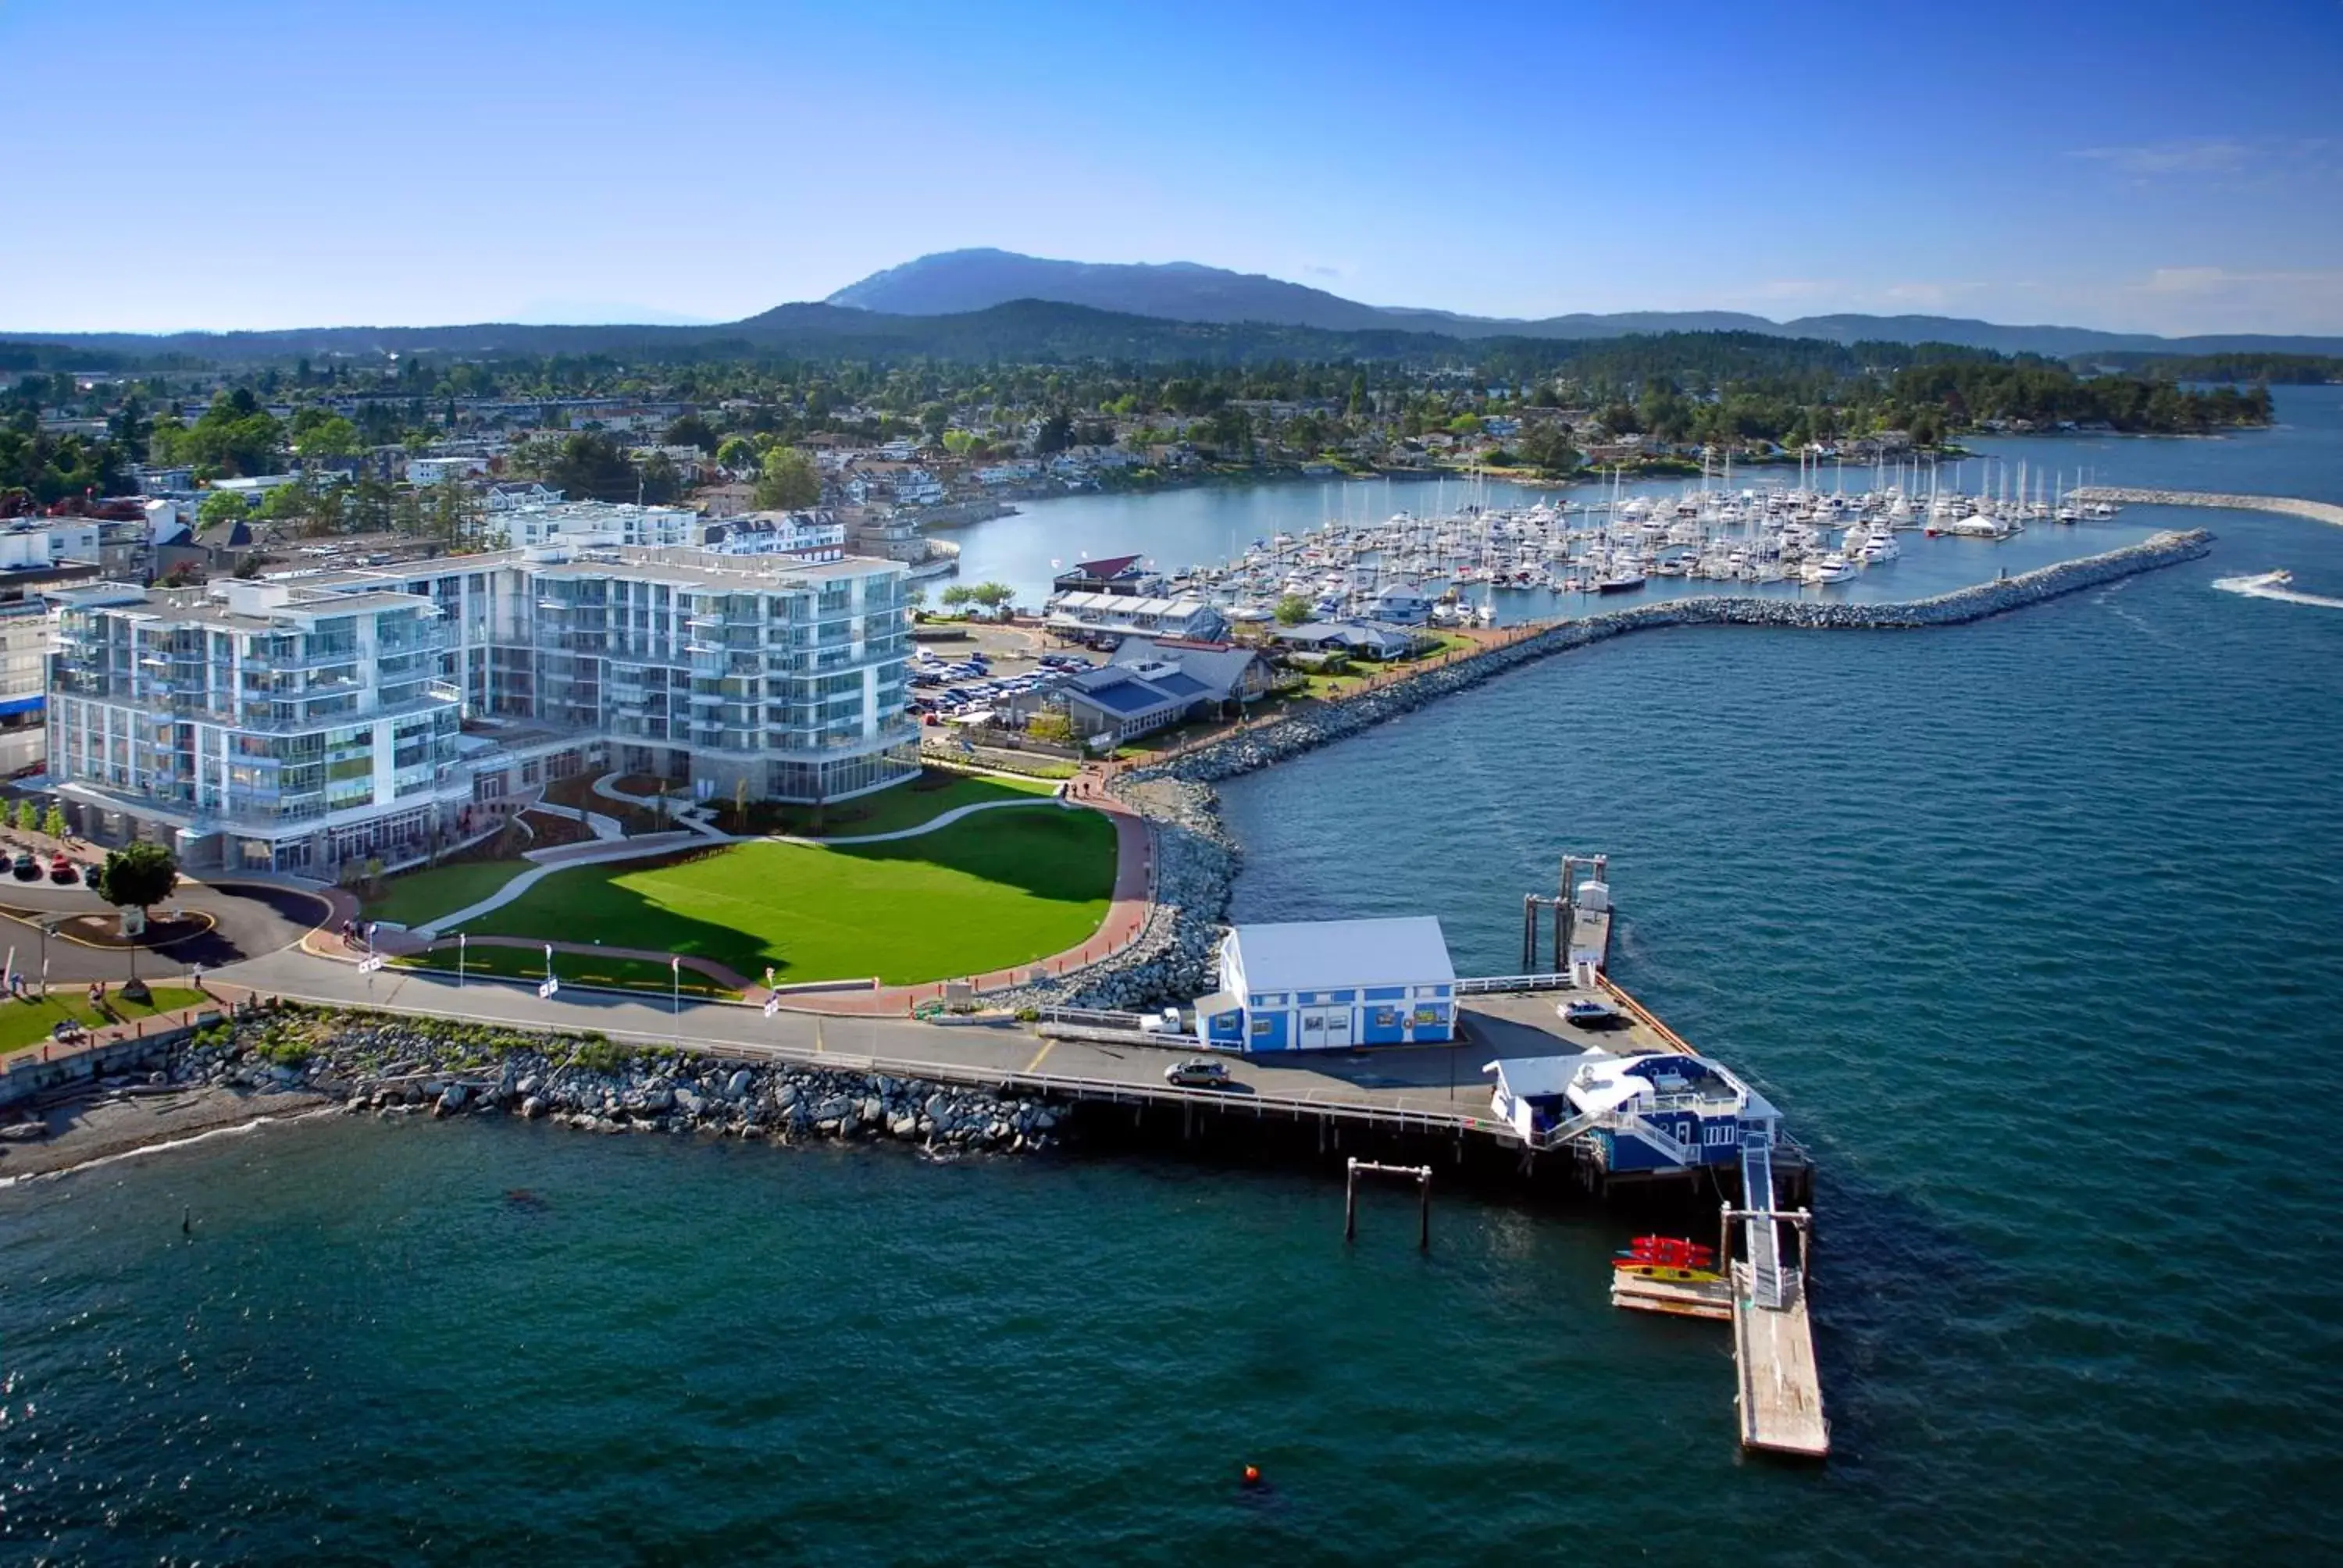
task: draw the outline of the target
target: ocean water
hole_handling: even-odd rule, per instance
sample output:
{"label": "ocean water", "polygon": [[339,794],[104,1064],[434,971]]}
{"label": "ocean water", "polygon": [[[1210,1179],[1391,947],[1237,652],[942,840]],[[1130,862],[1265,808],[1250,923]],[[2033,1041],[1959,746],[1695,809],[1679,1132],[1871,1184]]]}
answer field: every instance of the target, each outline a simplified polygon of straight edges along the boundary
{"label": "ocean water", "polygon": [[[1548,886],[1566,849],[1613,855],[1620,979],[1775,1096],[1821,1162],[1815,1299],[1837,1454],[1820,1471],[1745,1462],[1734,1452],[1729,1344],[1721,1325],[1649,1320],[1607,1307],[1605,1255],[1632,1228],[1620,1215],[1438,1195],[1431,1256],[1414,1253],[1408,1199],[1376,1194],[1345,1249],[1339,1182],[1304,1171],[1217,1169],[1145,1156],[934,1164],[892,1151],[785,1151],[507,1127],[323,1120],[0,1192],[0,1560],[34,1562],[793,1561],[1473,1562],[1729,1553],[1765,1563],[2320,1560],[2343,1520],[2328,1472],[2342,1447],[2343,1312],[2321,1272],[2338,1244],[2321,1110],[2337,1097],[2343,987],[2343,614],[2216,590],[2217,578],[2289,567],[2306,592],[2343,595],[2343,530],[2286,518],[2135,511],[2126,526],[2203,521],[2222,536],[2212,558],[1979,625],[1936,632],[1831,635],[1712,628],[1649,634],[1583,649],[1227,789],[1227,812],[1247,847],[1241,918],[1435,911],[1466,970],[1513,967],[1521,892]],[[2283,429],[2232,441],[2112,442],[2087,458],[2108,478],[2343,497],[2343,393],[2283,391]]]}

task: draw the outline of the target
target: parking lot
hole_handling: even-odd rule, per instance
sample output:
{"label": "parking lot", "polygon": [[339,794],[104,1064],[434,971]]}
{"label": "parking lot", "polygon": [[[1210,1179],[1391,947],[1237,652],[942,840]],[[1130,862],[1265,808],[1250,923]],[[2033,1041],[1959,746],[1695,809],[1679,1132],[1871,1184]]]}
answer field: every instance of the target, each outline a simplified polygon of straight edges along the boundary
{"label": "parking lot", "polygon": [[910,672],[910,709],[915,717],[953,719],[1000,709],[1014,699],[1045,691],[1068,672],[1088,668],[1099,661],[1099,656],[1046,649],[1038,633],[1021,628],[969,624],[965,639],[918,641]]}

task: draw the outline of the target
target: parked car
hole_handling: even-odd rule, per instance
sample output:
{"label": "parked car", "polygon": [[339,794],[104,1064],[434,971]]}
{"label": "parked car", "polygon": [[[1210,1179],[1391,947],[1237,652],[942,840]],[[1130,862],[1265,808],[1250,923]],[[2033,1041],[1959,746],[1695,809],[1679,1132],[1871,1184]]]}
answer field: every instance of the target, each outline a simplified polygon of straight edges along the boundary
{"label": "parked car", "polygon": [[12,866],[12,873],[17,880],[35,880],[42,874],[36,857],[27,850],[15,855]]}
{"label": "parked car", "polygon": [[1218,1089],[1232,1087],[1233,1082],[1228,1065],[1224,1062],[1208,1058],[1194,1058],[1172,1064],[1165,1069],[1164,1077],[1167,1083],[1179,1087],[1194,1087]]}
{"label": "parked car", "polygon": [[61,852],[53,857],[49,864],[48,874],[51,881],[60,884],[70,884],[80,880],[80,872],[75,862]]}
{"label": "parked car", "polygon": [[1159,1034],[1180,1034],[1185,1030],[1181,1010],[1175,1007],[1165,1007],[1158,1011],[1143,1016],[1140,1026],[1142,1031]]}

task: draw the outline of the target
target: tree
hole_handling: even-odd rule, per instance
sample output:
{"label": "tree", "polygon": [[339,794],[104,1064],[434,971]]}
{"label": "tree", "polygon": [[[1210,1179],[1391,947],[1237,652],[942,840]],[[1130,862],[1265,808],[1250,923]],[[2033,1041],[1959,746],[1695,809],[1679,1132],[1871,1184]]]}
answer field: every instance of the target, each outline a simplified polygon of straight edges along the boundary
{"label": "tree", "polygon": [[355,456],[362,447],[364,442],[356,426],[348,419],[312,407],[297,413],[292,423],[294,452],[305,459]]}
{"label": "tree", "polygon": [[168,897],[178,883],[178,872],[175,858],[164,845],[147,840],[138,840],[110,851],[91,879],[92,889],[109,904],[144,910]]}
{"label": "tree", "polygon": [[[148,840],[136,840],[124,847],[109,850],[104,862],[90,877],[91,889],[107,902],[127,910],[134,908],[140,911],[142,926],[146,910],[170,895],[179,878],[175,858],[163,845]],[[137,942],[130,942],[131,975],[122,992],[130,1000],[145,1002],[151,999],[146,988],[136,974]]]}
{"label": "tree", "polygon": [[940,596],[941,602],[948,608],[960,608],[971,602],[975,599],[975,588],[969,585],[955,583],[945,588]]}
{"label": "tree", "polygon": [[597,430],[569,434],[540,463],[540,477],[549,486],[563,489],[569,499],[636,500],[640,480],[628,455],[614,437]]}
{"label": "tree", "polygon": [[1046,745],[1071,747],[1075,741],[1074,725],[1065,709],[1051,706],[1038,712],[1028,721],[1027,731],[1036,740]]}
{"label": "tree", "polygon": [[716,450],[719,443],[718,434],[703,417],[696,413],[687,413],[669,424],[663,434],[663,444],[695,447],[704,452]]}
{"label": "tree", "polygon": [[778,443],[766,453],[755,488],[755,502],[760,510],[795,510],[813,507],[820,499],[820,478],[811,459],[801,449]]}
{"label": "tree", "polygon": [[976,585],[970,590],[969,597],[970,600],[997,614],[1005,614],[1014,597],[1014,590],[1007,585],[995,581],[987,581]]}
{"label": "tree", "polygon": [[1548,421],[1534,427],[1521,438],[1519,454],[1526,461],[1547,474],[1563,474],[1576,469],[1581,456],[1571,445],[1562,425]]}
{"label": "tree", "polygon": [[52,802],[47,808],[44,816],[41,829],[48,837],[62,839],[67,836],[67,821],[60,805]]}
{"label": "tree", "polygon": [[720,467],[735,473],[745,473],[759,467],[759,456],[754,443],[742,436],[734,436],[724,440],[716,451],[716,460]]}
{"label": "tree", "polygon": [[1041,422],[1035,436],[1034,448],[1037,455],[1047,456],[1064,451],[1072,442],[1072,426],[1071,418],[1061,410],[1051,412]]}
{"label": "tree", "polygon": [[1282,625],[1288,627],[1299,626],[1311,619],[1314,609],[1311,601],[1300,595],[1286,595],[1280,598],[1274,608],[1275,619]]}
{"label": "tree", "polygon": [[38,830],[40,810],[30,799],[23,799],[18,801],[15,809],[15,824],[19,830],[29,833]]}
{"label": "tree", "polygon": [[243,498],[235,492],[214,490],[206,493],[198,508],[198,519],[201,526],[207,528],[219,524],[230,524],[249,519],[252,511]]}

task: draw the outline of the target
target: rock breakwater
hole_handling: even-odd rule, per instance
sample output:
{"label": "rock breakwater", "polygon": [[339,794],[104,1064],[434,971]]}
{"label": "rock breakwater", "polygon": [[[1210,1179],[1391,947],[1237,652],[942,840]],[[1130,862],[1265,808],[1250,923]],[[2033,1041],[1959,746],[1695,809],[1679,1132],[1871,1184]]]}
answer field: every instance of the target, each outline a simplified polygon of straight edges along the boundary
{"label": "rock breakwater", "polygon": [[732,1060],[677,1050],[633,1050],[598,1037],[536,1035],[496,1028],[288,1008],[251,1012],[157,1048],[122,1081],[150,1088],[209,1086],[262,1093],[304,1092],[329,1095],[352,1114],[513,1117],[604,1133],[699,1133],[785,1141],[822,1139],[892,1141],[932,1151],[1027,1151],[1054,1143],[1062,1114],[1040,1099],[970,1086],[766,1060]]}
{"label": "rock breakwater", "polygon": [[1284,718],[1249,726],[1161,764],[1121,774],[1109,786],[1113,794],[1155,826],[1158,904],[1141,940],[1111,959],[993,997],[1004,1006],[1125,1009],[1192,999],[1214,984],[1213,955],[1241,855],[1219,817],[1214,784],[1339,740],[1542,658],[1637,631],[1674,627],[1736,625],[1805,630],[1903,630],[1966,624],[2207,555],[2214,536],[2202,529],[2160,532],[2137,544],[1916,601],[1867,604],[1733,596],[1705,596],[1662,601],[1554,623],[1521,639],[1342,700],[1311,705]]}

